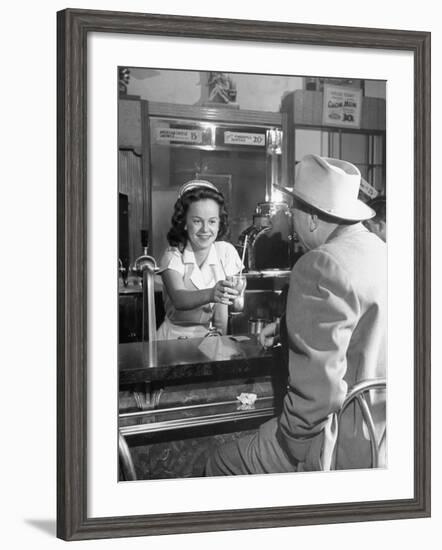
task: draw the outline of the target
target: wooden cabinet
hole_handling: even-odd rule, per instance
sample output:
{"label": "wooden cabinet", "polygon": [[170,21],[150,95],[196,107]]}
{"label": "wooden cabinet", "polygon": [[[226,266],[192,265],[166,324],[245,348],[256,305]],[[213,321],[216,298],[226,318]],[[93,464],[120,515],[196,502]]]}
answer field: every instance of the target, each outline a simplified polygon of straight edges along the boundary
{"label": "wooden cabinet", "polygon": [[126,343],[139,341],[141,340],[142,318],[142,293],[122,294],[120,292],[119,299],[119,343]]}
{"label": "wooden cabinet", "polygon": [[[141,291],[124,291],[119,293],[119,343],[138,342],[142,340],[143,306],[143,296]],[[162,296],[161,292],[155,291],[155,305],[156,321],[157,329],[163,321],[165,315]]]}

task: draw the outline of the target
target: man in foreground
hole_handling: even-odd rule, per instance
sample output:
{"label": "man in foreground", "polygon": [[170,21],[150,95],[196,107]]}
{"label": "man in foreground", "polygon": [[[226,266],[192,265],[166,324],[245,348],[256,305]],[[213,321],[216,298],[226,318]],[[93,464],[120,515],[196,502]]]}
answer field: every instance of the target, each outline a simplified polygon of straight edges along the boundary
{"label": "man in foreground", "polygon": [[[366,430],[356,409],[350,409],[344,416],[336,456],[337,415],[350,387],[363,380],[386,376],[387,276],[385,243],[361,224],[375,213],[357,198],[360,184],[359,169],[345,161],[308,155],[298,164],[292,194],[295,198],[294,223],[299,240],[308,251],[295,265],[291,274],[285,317],[281,323],[288,350],[288,387],[281,415],[263,424],[256,433],[220,447],[208,458],[205,475],[233,475],[267,473],[370,467],[370,448]],[[372,395],[373,416],[377,433],[382,433],[385,427],[385,395]],[[267,346],[274,344],[277,331],[276,323],[263,330],[260,341]]]}

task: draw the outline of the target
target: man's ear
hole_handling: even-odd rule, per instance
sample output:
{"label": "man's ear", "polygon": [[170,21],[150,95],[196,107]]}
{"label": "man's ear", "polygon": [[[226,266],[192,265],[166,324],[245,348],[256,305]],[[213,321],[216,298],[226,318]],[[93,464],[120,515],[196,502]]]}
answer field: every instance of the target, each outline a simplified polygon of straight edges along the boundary
{"label": "man's ear", "polygon": [[310,232],[314,232],[318,227],[319,223],[318,216],[315,214],[310,214],[310,218],[309,225]]}

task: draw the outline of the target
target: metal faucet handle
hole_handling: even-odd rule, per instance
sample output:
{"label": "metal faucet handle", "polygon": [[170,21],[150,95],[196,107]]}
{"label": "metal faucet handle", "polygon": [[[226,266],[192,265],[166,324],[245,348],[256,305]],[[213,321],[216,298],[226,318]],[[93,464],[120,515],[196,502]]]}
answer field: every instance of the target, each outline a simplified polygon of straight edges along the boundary
{"label": "metal faucet handle", "polygon": [[134,265],[132,269],[135,272],[140,275],[146,270],[152,273],[155,273],[160,270],[157,264],[155,258],[146,254],[143,254],[135,260]]}

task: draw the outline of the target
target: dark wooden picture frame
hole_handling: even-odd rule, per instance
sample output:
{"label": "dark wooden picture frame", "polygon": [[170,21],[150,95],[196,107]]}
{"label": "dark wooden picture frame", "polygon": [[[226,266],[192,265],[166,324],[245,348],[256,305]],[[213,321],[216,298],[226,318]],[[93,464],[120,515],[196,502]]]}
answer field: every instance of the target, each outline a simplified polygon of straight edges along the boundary
{"label": "dark wooden picture frame", "polygon": [[[430,33],[409,31],[297,24],[68,9],[58,13],[58,253],[58,324],[57,355],[58,367],[57,420],[58,472],[57,535],[67,540],[198,532],[421,517],[430,516],[430,171]],[[414,344],[414,497],[409,499],[183,513],[93,518],[87,517],[87,477],[86,446],[87,422],[86,391],[87,369],[87,37],[90,32],[136,34],[199,38],[380,49],[413,52],[414,61]]]}

